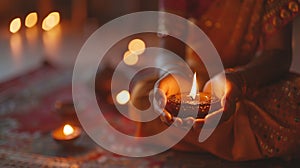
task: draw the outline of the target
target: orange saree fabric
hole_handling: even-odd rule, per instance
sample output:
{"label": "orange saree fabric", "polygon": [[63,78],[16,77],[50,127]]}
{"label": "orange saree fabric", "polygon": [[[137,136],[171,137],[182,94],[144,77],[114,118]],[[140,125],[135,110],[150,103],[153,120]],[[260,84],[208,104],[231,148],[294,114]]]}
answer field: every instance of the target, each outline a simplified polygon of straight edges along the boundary
{"label": "orange saree fabric", "polygon": [[[219,125],[205,142],[198,142],[198,138],[199,132],[191,130],[182,141],[175,146],[176,149],[190,151],[205,151],[228,160],[247,160],[260,159],[270,157],[297,157],[300,153],[300,79],[299,75],[289,74],[280,80],[251,92],[248,96],[238,102],[235,114],[227,121]],[[164,0],[160,3],[163,10],[179,13],[183,16],[189,18],[193,18],[198,26],[206,33],[217,49],[221,57],[225,67],[232,67],[248,63],[259,49],[261,37],[268,36],[282,28],[294,18],[299,12],[299,1],[295,0],[283,0],[279,1],[273,0],[215,0],[211,1],[179,0]],[[140,124],[139,135],[146,136],[155,134],[166,128],[166,125],[158,119],[154,121]],[[150,79],[139,84],[139,88],[143,88],[152,87],[156,79]],[[137,88],[133,92],[141,94],[141,90]],[[188,38],[196,41],[191,34]],[[144,96],[139,96],[141,102]]]}

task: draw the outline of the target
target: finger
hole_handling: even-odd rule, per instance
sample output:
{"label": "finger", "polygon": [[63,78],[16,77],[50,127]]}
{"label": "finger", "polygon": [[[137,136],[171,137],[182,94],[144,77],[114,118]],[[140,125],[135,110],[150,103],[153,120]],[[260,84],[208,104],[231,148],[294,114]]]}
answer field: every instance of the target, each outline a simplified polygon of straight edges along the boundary
{"label": "finger", "polygon": [[190,128],[192,127],[195,121],[195,118],[191,117],[186,117],[188,118],[185,118],[181,121],[183,121],[183,125],[182,123],[183,127]]}
{"label": "finger", "polygon": [[169,74],[166,74],[164,75],[155,83],[154,88],[155,89],[160,89],[164,94],[165,96],[166,94],[166,93],[170,92],[170,85],[168,84],[172,83],[171,84],[175,82],[173,81],[172,80],[173,77]]}
{"label": "finger", "polygon": [[173,117],[173,123],[175,127],[181,127],[183,124],[183,122],[181,118],[177,117]]}
{"label": "finger", "polygon": [[160,116],[161,121],[168,125],[171,125],[173,121],[173,117],[168,111],[164,110],[163,111],[163,112]]}
{"label": "finger", "polygon": [[205,119],[201,118],[199,119],[195,119],[194,121],[193,128],[194,130],[198,130],[202,128],[204,123],[205,123]]}
{"label": "finger", "polygon": [[162,113],[165,106],[167,102],[167,99],[165,94],[164,91],[158,88],[154,88],[154,92],[152,97],[153,101],[154,110],[157,112]]}

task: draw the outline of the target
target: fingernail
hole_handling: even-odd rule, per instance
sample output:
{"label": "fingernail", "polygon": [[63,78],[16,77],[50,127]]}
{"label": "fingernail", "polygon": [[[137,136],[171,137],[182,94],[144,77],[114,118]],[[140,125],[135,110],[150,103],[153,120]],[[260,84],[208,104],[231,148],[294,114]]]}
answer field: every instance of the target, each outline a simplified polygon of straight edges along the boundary
{"label": "fingernail", "polygon": [[173,120],[173,116],[169,113],[165,113],[167,114],[165,116],[167,120],[172,121]]}
{"label": "fingernail", "polygon": [[194,124],[194,118],[187,118],[186,123],[186,124],[190,125]]}
{"label": "fingernail", "polygon": [[177,127],[182,126],[182,120],[179,118],[175,117],[173,118],[174,120],[174,126]]}

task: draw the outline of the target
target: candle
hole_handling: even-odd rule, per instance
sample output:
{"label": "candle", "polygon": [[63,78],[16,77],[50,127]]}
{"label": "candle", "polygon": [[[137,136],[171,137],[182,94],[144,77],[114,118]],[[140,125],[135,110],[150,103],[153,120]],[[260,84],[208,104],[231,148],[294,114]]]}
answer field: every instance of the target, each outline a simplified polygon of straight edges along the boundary
{"label": "candle", "polygon": [[[198,112],[196,118],[204,118],[208,113],[210,109],[212,106],[212,110],[216,110],[221,107],[220,106],[220,100],[214,97],[207,93],[199,92],[197,90],[196,78],[196,74],[194,74],[193,84],[190,93],[184,93],[172,95],[167,98],[166,109],[169,112],[174,116],[176,116],[182,118],[192,117],[191,112],[192,111],[196,111]],[[180,110],[181,110],[180,114],[178,114]]]}
{"label": "candle", "polygon": [[52,132],[52,136],[54,139],[58,141],[62,141],[67,142],[75,139],[79,137],[80,136],[82,131],[81,130],[79,127],[75,127],[68,124],[65,125],[56,129]]}

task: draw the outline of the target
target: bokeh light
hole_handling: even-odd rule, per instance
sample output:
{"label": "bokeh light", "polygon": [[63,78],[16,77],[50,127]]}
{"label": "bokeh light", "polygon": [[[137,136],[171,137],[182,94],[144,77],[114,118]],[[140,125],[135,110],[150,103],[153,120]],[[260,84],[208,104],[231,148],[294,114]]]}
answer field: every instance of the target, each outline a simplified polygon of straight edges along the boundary
{"label": "bokeh light", "polygon": [[46,17],[45,18],[42,23],[42,29],[46,31],[48,31],[55,27],[56,26],[60,23],[60,14],[57,12],[52,12]]}
{"label": "bokeh light", "polygon": [[130,99],[130,94],[127,90],[123,90],[117,94],[116,99],[119,104],[123,105],[127,103],[128,103],[128,102]]}
{"label": "bokeh light", "polygon": [[19,31],[21,27],[21,19],[20,18],[16,18],[12,20],[10,24],[10,28],[9,29],[11,33],[15,33]]}
{"label": "bokeh light", "polygon": [[134,39],[130,41],[128,45],[128,50],[132,53],[137,54],[135,55],[139,55],[143,53],[144,53],[146,46],[144,41],[140,39]]}
{"label": "bokeh light", "polygon": [[124,54],[123,59],[124,63],[128,65],[135,65],[138,61],[139,58],[138,55],[134,54],[129,51],[126,51]]}
{"label": "bokeh light", "polygon": [[36,12],[31,12],[33,13],[30,13],[26,16],[25,21],[25,26],[28,28],[32,28],[33,27],[37,24],[38,20],[38,16]]}

